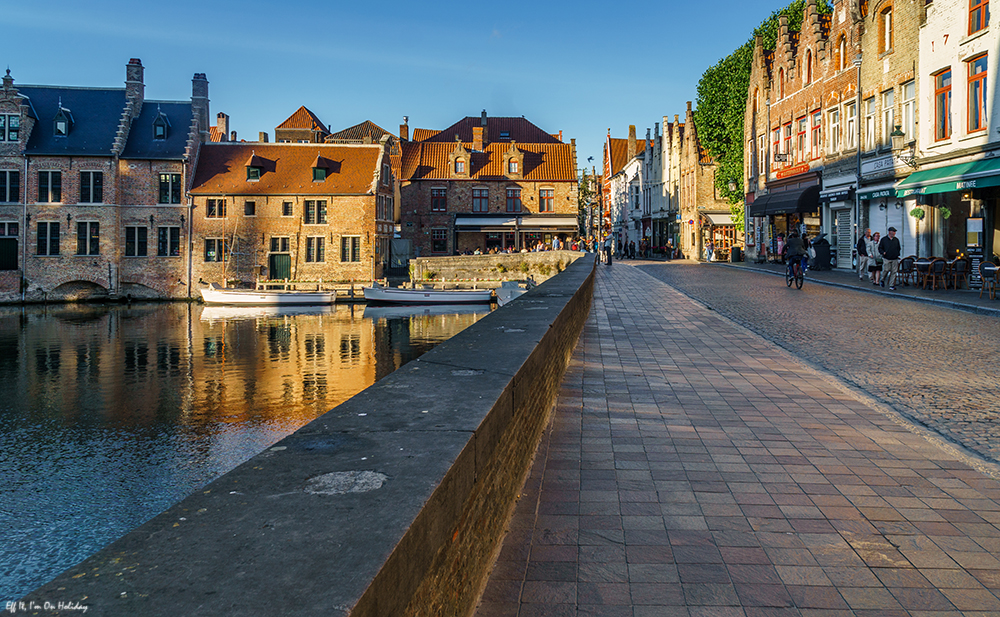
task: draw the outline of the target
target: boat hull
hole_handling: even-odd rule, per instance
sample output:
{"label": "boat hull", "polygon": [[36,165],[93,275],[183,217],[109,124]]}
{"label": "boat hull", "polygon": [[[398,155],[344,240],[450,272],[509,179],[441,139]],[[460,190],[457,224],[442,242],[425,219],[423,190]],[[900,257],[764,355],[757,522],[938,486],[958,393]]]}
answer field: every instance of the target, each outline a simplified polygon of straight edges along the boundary
{"label": "boat hull", "polygon": [[417,305],[426,304],[487,304],[491,302],[492,296],[492,290],[444,290],[404,289],[384,287],[363,287],[365,301],[376,303]]}
{"label": "boat hull", "polygon": [[336,300],[336,291],[324,292],[274,291],[260,290],[244,290],[226,289],[214,287],[201,289],[202,298],[206,304],[226,305],[314,305],[333,304]]}

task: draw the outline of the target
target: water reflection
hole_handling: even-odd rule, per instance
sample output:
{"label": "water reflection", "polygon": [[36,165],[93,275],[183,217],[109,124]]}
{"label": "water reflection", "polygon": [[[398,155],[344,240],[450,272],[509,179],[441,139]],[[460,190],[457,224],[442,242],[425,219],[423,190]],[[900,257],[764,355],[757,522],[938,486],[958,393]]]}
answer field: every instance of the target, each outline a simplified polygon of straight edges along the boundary
{"label": "water reflection", "polygon": [[109,308],[78,306],[0,310],[0,526],[5,536],[0,548],[0,602],[19,597],[261,450],[482,317],[490,307],[463,308],[443,315],[437,310],[381,311],[351,306],[243,309],[172,304]]}

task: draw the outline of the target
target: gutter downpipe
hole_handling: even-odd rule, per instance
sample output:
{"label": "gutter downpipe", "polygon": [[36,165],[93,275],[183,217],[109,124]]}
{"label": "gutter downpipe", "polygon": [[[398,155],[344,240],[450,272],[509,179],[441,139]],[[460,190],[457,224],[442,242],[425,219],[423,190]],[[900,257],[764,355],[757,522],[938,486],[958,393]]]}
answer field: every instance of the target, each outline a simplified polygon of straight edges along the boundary
{"label": "gutter downpipe", "polygon": [[[859,52],[853,62],[856,68],[857,73],[856,90],[856,123],[855,127],[857,140],[856,161],[856,181],[854,223],[854,230],[852,244],[853,245],[852,252],[856,251],[859,238],[860,218],[861,208],[860,204],[861,172],[862,129],[861,118],[862,107],[861,78],[861,74],[862,54]],[[852,263],[852,270],[857,270],[857,265]],[[856,257],[860,263],[860,256],[856,255]]]}

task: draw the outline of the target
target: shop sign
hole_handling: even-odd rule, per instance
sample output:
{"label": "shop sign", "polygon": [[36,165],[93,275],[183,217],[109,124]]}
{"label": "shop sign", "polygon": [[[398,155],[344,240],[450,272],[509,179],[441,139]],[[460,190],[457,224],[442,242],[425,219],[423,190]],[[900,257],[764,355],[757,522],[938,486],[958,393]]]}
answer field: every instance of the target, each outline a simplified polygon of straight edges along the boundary
{"label": "shop sign", "polygon": [[897,170],[905,168],[905,164],[895,156],[891,154],[868,161],[862,163],[861,170],[862,176],[867,178],[893,176]]}
{"label": "shop sign", "polygon": [[776,173],[776,178],[781,179],[785,178],[809,171],[810,168],[808,163],[801,163],[801,164],[781,170]]}

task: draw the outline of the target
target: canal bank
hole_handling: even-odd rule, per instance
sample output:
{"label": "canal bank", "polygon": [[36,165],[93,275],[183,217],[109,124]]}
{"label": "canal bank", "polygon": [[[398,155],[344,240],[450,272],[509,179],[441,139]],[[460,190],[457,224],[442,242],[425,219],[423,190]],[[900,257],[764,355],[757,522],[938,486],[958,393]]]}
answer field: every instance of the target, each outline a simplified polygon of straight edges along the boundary
{"label": "canal bank", "polygon": [[[588,314],[593,290],[593,260],[579,259],[562,273],[398,370],[25,597],[24,603],[82,605],[99,615],[401,615],[408,614],[465,615],[472,610],[546,422],[571,353]],[[45,611],[45,615],[79,614],[71,609]]]}

